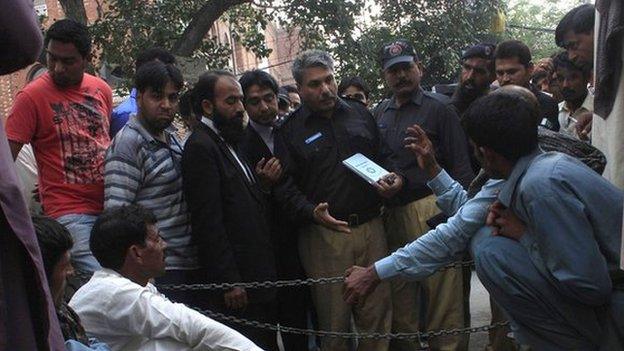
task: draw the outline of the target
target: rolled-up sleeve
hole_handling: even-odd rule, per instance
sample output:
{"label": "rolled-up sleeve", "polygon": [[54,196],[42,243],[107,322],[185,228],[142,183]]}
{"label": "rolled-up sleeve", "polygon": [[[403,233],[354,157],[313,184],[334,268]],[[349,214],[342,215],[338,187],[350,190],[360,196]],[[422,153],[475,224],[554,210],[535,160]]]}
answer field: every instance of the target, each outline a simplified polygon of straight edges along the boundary
{"label": "rolled-up sleeve", "polygon": [[[503,181],[490,180],[474,198],[467,200],[447,222],[439,225],[423,236],[399,249],[389,256],[375,263],[375,268],[380,278],[385,279],[400,275],[407,278],[417,280],[425,278],[443,266],[453,262],[457,255],[465,251],[471,238],[478,230],[484,226],[489,207],[495,200]],[[463,188],[455,181],[458,187],[441,187],[458,194]],[[448,180],[441,176],[439,180],[441,185]]]}

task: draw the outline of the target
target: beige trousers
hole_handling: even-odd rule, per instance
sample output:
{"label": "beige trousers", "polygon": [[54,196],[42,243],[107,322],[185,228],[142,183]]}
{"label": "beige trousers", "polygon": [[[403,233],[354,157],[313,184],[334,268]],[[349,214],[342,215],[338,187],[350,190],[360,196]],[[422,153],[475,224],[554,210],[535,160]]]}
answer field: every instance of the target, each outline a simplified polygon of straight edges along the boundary
{"label": "beige trousers", "polygon": [[[308,277],[313,278],[339,276],[344,275],[346,269],[354,265],[367,267],[387,255],[387,247],[384,229],[380,217],[350,229],[352,233],[346,234],[331,230],[319,225],[311,225],[301,229],[299,241],[299,250],[302,263]],[[391,322],[391,301],[389,283],[382,283],[362,302],[354,306],[345,303],[343,297],[344,285],[338,284],[312,285],[311,291],[318,318],[320,330],[347,332],[352,330],[351,319],[353,317],[355,330],[362,333],[374,332],[385,333],[390,332]],[[381,351],[388,350],[389,341],[385,340],[358,339],[357,351]],[[349,351],[349,341],[340,338],[321,338],[321,349],[325,351]]]}
{"label": "beige trousers", "polygon": [[[434,331],[442,329],[460,328],[465,327],[464,289],[463,275],[460,267],[439,272],[420,282],[409,282],[399,278],[391,281],[393,309],[392,332],[416,332],[420,330]],[[432,195],[404,206],[389,209],[384,217],[385,227],[388,237],[388,244],[391,252],[418,238],[430,230],[425,221],[440,212],[435,202],[435,196]],[[465,336],[448,336],[431,339],[429,343],[431,350],[467,350],[469,337]],[[391,350],[404,351],[413,350],[418,346],[415,341],[392,341]],[[425,315],[426,321],[421,320],[420,315]],[[421,306],[427,310],[422,311]]]}

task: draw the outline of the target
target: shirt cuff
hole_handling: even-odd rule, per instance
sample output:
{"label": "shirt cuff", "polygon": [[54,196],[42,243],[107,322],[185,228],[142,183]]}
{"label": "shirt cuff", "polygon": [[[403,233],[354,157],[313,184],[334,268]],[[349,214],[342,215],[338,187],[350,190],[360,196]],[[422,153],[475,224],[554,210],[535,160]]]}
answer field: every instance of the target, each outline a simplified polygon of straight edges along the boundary
{"label": "shirt cuff", "polygon": [[444,193],[448,189],[452,186],[455,181],[450,176],[443,168],[434,178],[427,182],[427,186],[432,190],[435,195],[440,195]]}
{"label": "shirt cuff", "polygon": [[378,276],[382,280],[386,279],[391,278],[399,274],[395,267],[394,257],[391,255],[375,262],[374,266]]}

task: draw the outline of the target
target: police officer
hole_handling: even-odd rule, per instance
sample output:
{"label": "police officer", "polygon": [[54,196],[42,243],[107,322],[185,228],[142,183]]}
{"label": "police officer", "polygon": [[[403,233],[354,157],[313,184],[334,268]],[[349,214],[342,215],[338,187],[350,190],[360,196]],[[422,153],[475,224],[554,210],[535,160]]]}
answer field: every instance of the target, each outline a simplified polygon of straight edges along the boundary
{"label": "police officer", "polygon": [[[435,197],[427,186],[428,175],[423,172],[410,152],[403,147],[407,127],[418,123],[432,141],[441,165],[465,187],[469,184],[474,175],[470,163],[466,139],[455,110],[447,105],[448,97],[424,91],[420,85],[423,67],[412,45],[407,40],[399,39],[382,46],[379,55],[385,83],[392,92],[392,96],[379,104],[373,112],[378,122],[382,137],[392,150],[395,163],[406,177],[407,185],[397,196],[386,200],[387,211],[384,220],[390,251],[395,250],[414,240],[429,230],[426,220],[438,214]],[[434,330],[464,327],[464,311],[462,269],[450,269],[436,274],[419,284],[414,282],[392,281],[393,315],[393,332],[417,332],[419,327]],[[461,336],[433,339],[430,346],[435,349],[451,350],[467,348],[467,340],[462,341]],[[392,350],[413,350],[413,342],[393,341]],[[418,311],[423,299],[427,311]],[[418,293],[422,287],[423,297]],[[426,315],[425,321],[420,317]]]}
{"label": "police officer", "polygon": [[[341,99],[337,95],[337,86],[334,76],[333,61],[327,52],[312,50],[300,54],[293,63],[292,71],[303,102],[276,131],[275,151],[285,170],[285,181],[275,189],[275,193],[287,213],[295,216],[301,228],[299,232],[299,250],[302,263],[308,277],[314,278],[344,275],[346,269],[354,265],[368,265],[387,254],[386,238],[380,214],[382,196],[389,199],[403,187],[403,176],[391,173],[370,185],[341,162],[358,152],[392,172],[394,167],[389,160],[389,150],[384,147],[375,121],[364,105],[359,102]],[[341,332],[351,331],[351,317],[358,332],[389,332],[391,320],[390,287],[381,284],[368,299],[350,306],[343,300],[343,286],[339,284],[312,285],[312,294],[316,309],[320,329]],[[358,350],[388,350],[388,340],[358,339]],[[322,338],[322,349],[335,351],[348,350],[348,340],[336,338]]]}

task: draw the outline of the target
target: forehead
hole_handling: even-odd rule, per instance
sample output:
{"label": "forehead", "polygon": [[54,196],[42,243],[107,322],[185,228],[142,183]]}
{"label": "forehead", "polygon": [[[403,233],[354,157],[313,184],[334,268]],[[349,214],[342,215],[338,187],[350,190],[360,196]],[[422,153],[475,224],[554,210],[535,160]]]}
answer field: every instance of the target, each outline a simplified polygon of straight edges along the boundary
{"label": "forehead", "polygon": [[362,92],[363,94],[364,90],[354,85],[350,85],[345,89],[345,93],[349,93]]}
{"label": "forehead", "polygon": [[239,96],[239,97],[243,95],[241,86],[235,78],[228,76],[221,76],[217,81],[215,88],[215,96],[218,97],[223,98],[231,96]]}
{"label": "forehead", "polygon": [[475,68],[487,68],[488,66],[489,61],[483,58],[477,57],[474,57],[466,59],[463,61],[464,66],[469,66]]}
{"label": "forehead", "polygon": [[263,96],[268,94],[272,94],[274,95],[275,93],[270,87],[264,86],[257,84],[253,84],[247,88],[246,93],[245,91],[247,97],[256,96]]}
{"label": "forehead", "polygon": [[518,57],[514,57],[512,58],[496,59],[495,61],[495,65],[497,70],[502,69],[521,68],[524,68],[524,65],[520,63]]}
{"label": "forehead", "polygon": [[65,43],[51,38],[46,49],[48,53],[56,57],[61,58],[70,58],[78,56],[81,56],[81,54],[73,43]]}
{"label": "forehead", "polygon": [[168,80],[163,87],[153,87],[149,86],[145,88],[146,93],[147,92],[152,92],[163,93],[164,95],[168,95],[178,93],[180,89],[177,88],[171,80]]}
{"label": "forehead", "polygon": [[330,69],[325,67],[321,67],[317,66],[318,67],[309,67],[303,70],[303,79],[305,83],[305,81],[324,80],[328,77],[333,75],[333,71]]}
{"label": "forehead", "polygon": [[414,61],[411,61],[407,62],[400,62],[392,65],[383,71],[386,73],[391,73],[395,71],[402,70],[407,70],[416,67],[416,63]]}

